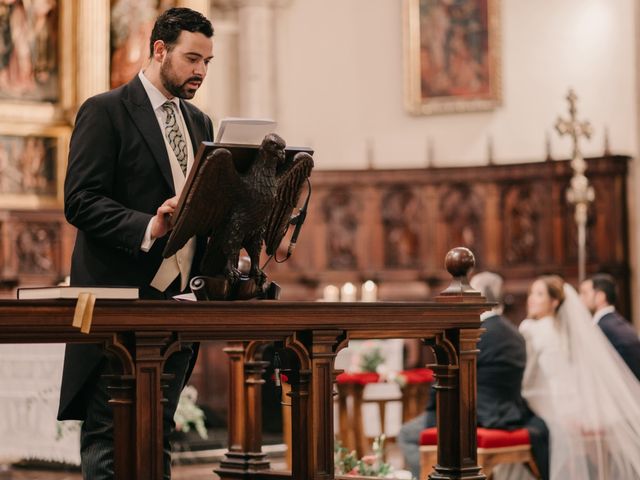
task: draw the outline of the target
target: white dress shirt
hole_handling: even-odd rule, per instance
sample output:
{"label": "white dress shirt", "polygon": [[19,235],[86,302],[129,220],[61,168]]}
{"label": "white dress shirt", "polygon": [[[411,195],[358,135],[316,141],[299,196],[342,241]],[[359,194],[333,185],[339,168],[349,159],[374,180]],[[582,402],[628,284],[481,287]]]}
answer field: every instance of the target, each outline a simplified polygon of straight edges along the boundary
{"label": "white dress shirt", "polygon": [[[185,289],[188,281],[195,249],[195,238],[191,238],[175,255],[164,260],[150,285],[161,291],[165,290],[179,274],[181,278],[181,290]],[[185,176],[165,134],[166,113],[161,106],[168,100],[163,93],[158,90],[141,71],[138,75],[148,96],[160,127],[169,159],[174,187],[177,196],[179,197],[185,182]],[[190,136],[180,108],[179,98],[175,97],[171,100],[176,107],[178,125],[180,129],[187,147],[187,176],[192,166],[194,159],[194,154]],[[153,217],[147,227],[141,246],[141,250],[148,252],[156,239],[151,239],[151,229],[154,221]]]}
{"label": "white dress shirt", "polygon": [[604,307],[596,311],[593,317],[593,320],[594,324],[598,325],[600,320],[607,314],[615,312],[615,306],[611,305]]}

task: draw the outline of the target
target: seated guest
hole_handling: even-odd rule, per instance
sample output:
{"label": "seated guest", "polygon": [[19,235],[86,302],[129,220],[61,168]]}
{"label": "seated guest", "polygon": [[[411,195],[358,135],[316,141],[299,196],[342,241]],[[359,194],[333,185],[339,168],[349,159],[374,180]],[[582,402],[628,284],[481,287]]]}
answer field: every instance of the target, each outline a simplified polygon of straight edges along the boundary
{"label": "seated guest", "polygon": [[640,479],[640,384],[602,332],[593,322],[590,314],[575,290],[556,275],[538,277],[530,289],[527,304],[528,318],[522,321],[519,328],[527,343],[527,364],[522,383],[522,394],[533,411],[546,422],[552,439],[550,455],[550,480]]}
{"label": "seated guest", "polygon": [[617,298],[615,279],[610,275],[606,274],[597,274],[582,282],[580,289],[581,300],[593,315],[593,322],[597,324],[632,372],[640,381],[640,340],[636,331],[626,319],[617,312],[614,305]]}
{"label": "seated guest", "polygon": [[[488,302],[498,304],[491,310],[483,313],[481,317],[482,325],[485,330],[478,343],[479,354],[477,360],[477,420],[480,427],[512,430],[525,427],[529,430],[534,458],[543,478],[548,479],[548,432],[543,421],[531,413],[521,395],[521,383],[526,362],[526,352],[525,341],[514,326],[502,316],[503,279],[498,275],[490,272],[481,272],[473,277],[470,282],[472,287],[481,292]],[[406,466],[417,479],[419,475],[419,441],[420,433],[423,429],[436,426],[436,409],[435,392],[432,388],[429,404],[426,412],[403,425],[398,436],[398,442],[404,453]]]}

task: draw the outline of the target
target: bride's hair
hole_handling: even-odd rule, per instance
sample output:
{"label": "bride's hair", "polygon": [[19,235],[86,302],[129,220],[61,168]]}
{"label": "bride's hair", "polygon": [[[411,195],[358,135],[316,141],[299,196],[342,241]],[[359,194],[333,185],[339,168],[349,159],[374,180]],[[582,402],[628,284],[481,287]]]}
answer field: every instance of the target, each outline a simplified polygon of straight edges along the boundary
{"label": "bride's hair", "polygon": [[537,278],[545,284],[549,295],[553,299],[558,300],[558,305],[556,308],[556,313],[564,301],[565,297],[564,288],[564,280],[560,276],[556,275],[544,275]]}

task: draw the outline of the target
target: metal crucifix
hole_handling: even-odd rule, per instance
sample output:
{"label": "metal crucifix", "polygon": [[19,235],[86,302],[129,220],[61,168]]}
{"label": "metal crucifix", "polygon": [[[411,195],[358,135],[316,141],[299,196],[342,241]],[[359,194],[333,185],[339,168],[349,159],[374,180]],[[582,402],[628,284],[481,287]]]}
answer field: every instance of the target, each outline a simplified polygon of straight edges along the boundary
{"label": "metal crucifix", "polygon": [[593,131],[591,124],[587,121],[578,121],[576,117],[576,104],[577,96],[571,88],[566,98],[569,103],[570,118],[566,120],[558,117],[555,127],[561,136],[568,135],[573,139],[573,152],[571,164],[573,175],[566,194],[568,202],[575,206],[574,218],[578,229],[578,275],[580,283],[586,278],[586,229],[588,206],[595,198],[595,193],[584,173],[587,166],[579,147],[579,141],[581,137],[591,138]]}

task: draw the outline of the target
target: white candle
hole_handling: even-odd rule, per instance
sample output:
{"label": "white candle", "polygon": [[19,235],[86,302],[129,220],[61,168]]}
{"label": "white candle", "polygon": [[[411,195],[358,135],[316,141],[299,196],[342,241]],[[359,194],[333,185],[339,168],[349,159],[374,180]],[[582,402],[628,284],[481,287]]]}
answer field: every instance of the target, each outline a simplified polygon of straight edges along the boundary
{"label": "white candle", "polygon": [[368,280],[362,285],[361,294],[361,300],[364,302],[373,302],[377,301],[377,292],[378,288],[374,281]]}
{"label": "white candle", "polygon": [[346,302],[356,302],[356,289],[355,285],[350,282],[347,282],[342,286],[341,291],[341,301]]}
{"label": "white candle", "polygon": [[338,287],[334,285],[327,285],[323,290],[323,301],[330,302],[338,302],[340,298],[340,291]]}

